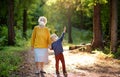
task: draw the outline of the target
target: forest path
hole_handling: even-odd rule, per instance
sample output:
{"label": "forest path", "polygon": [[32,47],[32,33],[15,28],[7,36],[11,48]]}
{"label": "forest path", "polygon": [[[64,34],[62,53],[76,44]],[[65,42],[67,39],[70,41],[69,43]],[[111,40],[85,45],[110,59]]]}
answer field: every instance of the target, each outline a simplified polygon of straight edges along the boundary
{"label": "forest path", "polygon": [[[77,53],[73,51],[69,51],[68,48],[65,47],[64,50],[64,55],[66,63],[67,73],[68,71],[68,77],[120,77],[120,60],[118,60],[106,57],[101,57],[100,54],[92,54],[84,52],[77,52]],[[21,56],[23,56],[24,60],[24,61],[21,66],[18,72],[19,77],[37,77],[34,72],[35,72],[35,67],[34,56],[34,52],[30,50],[23,52]],[[56,77],[55,74],[55,62],[54,55],[53,51],[49,51],[49,63],[45,65],[45,67],[44,68],[47,73],[46,75],[45,73],[45,77]],[[61,77],[63,77],[62,72],[62,68],[60,63],[60,71]]]}

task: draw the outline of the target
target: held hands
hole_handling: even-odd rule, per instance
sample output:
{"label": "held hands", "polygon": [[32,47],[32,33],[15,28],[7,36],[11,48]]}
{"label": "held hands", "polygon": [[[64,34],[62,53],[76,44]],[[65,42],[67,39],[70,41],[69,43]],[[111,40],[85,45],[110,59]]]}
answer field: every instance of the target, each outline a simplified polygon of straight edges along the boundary
{"label": "held hands", "polygon": [[66,31],[66,27],[65,25],[63,32],[65,33]]}
{"label": "held hands", "polygon": [[34,51],[34,47],[31,47],[31,51]]}

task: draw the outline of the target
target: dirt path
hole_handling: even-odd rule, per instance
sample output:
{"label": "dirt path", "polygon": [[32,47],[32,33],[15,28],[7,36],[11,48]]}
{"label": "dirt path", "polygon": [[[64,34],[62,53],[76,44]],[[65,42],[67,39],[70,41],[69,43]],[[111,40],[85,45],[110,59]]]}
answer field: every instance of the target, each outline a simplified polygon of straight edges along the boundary
{"label": "dirt path", "polygon": [[[101,57],[100,54],[93,54],[81,52],[77,53],[74,53],[74,51],[70,51],[66,48],[64,52],[65,62],[66,60],[66,66],[68,73],[68,77],[120,77],[120,60],[117,60],[105,57]],[[18,72],[16,72],[17,76],[20,77],[36,77],[34,73],[35,69],[34,56],[33,57],[34,53],[30,50],[26,52],[21,55],[25,57],[24,58],[25,62],[23,62]],[[47,72],[46,77],[56,77],[55,74],[55,67],[54,65],[55,63],[53,51],[49,51],[49,62],[45,67],[45,71]],[[62,75],[62,71],[61,64],[60,65],[60,69],[61,77],[63,77]]]}

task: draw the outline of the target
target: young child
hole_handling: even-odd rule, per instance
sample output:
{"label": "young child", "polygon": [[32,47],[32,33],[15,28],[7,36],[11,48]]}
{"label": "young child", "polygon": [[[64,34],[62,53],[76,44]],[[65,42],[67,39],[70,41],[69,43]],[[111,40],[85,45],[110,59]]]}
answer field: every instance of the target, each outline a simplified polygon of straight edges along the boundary
{"label": "young child", "polygon": [[52,34],[50,38],[51,38],[52,44],[51,45],[51,49],[54,50],[55,58],[56,64],[55,65],[56,69],[56,73],[57,77],[60,77],[59,68],[59,62],[60,60],[62,64],[62,68],[64,76],[65,77],[67,77],[67,73],[65,63],[63,52],[62,42],[64,37],[64,35],[66,31],[66,27],[64,27],[64,30],[60,38],[57,38],[59,37],[55,34]]}

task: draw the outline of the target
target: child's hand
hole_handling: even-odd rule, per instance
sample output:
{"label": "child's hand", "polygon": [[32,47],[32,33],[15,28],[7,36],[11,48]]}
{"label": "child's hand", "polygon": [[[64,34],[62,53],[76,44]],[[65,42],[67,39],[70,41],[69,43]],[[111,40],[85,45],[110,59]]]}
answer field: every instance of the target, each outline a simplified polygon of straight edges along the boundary
{"label": "child's hand", "polygon": [[31,51],[34,51],[34,47],[31,47]]}
{"label": "child's hand", "polygon": [[52,50],[52,47],[50,46],[47,47],[51,50]]}
{"label": "child's hand", "polygon": [[63,33],[64,32],[65,34],[66,31],[66,27],[65,25]]}

